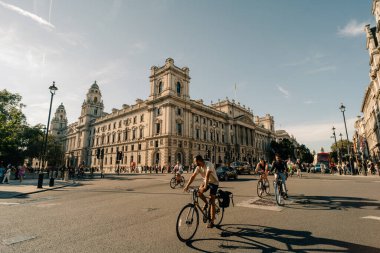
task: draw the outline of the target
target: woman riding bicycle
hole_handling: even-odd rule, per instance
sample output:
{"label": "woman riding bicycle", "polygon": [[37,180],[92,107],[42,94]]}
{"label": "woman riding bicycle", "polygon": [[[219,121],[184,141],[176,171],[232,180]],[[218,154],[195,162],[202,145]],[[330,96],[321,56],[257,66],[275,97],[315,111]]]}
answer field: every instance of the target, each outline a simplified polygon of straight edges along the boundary
{"label": "woman riding bicycle", "polygon": [[177,183],[178,185],[181,181],[181,174],[183,174],[183,167],[178,160],[177,163],[173,170],[173,174],[174,172],[176,176]]}

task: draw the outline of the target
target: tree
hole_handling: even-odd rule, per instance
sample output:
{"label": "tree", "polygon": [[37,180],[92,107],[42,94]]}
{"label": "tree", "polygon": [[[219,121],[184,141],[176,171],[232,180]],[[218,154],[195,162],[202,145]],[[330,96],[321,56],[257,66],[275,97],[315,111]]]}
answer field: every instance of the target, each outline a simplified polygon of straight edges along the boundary
{"label": "tree", "polygon": [[5,90],[0,90],[0,159],[6,163],[17,164],[22,164],[25,158],[38,158],[41,150],[43,132],[41,135],[41,124],[34,127],[28,126],[25,115],[22,113],[22,108],[26,106],[20,102],[22,98],[18,93],[14,94],[4,89]]}
{"label": "tree", "polygon": [[293,143],[289,140],[288,139],[284,139],[280,142],[272,141],[270,144],[270,148],[272,152],[271,151],[270,158],[272,160],[274,160],[274,154],[278,153],[281,157],[282,159],[286,159],[291,158],[293,161],[297,158],[299,158],[301,162],[311,163],[313,160],[313,155],[311,154],[309,149],[303,144],[298,147],[295,147]]}
{"label": "tree", "polygon": [[48,138],[47,149],[46,158],[46,162],[47,160],[49,166],[58,167],[58,166],[62,166],[64,163],[64,150],[62,146],[62,144],[57,137],[49,135]]}
{"label": "tree", "polygon": [[23,158],[22,153],[25,147],[24,145],[25,141],[23,135],[27,126],[25,116],[22,112],[22,107],[24,106],[21,102],[21,96],[18,94],[13,94],[4,89],[5,90],[0,90],[0,148],[1,158],[4,162],[9,163],[21,163]]}

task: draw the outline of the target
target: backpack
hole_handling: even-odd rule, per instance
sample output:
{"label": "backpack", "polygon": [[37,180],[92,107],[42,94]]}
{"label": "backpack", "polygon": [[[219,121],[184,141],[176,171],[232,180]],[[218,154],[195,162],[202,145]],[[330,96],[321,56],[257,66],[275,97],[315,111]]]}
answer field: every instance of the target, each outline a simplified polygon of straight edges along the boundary
{"label": "backpack", "polygon": [[219,202],[219,206],[222,208],[226,208],[229,207],[230,203],[230,199],[232,201],[232,205],[234,206],[233,197],[233,193],[228,191],[224,191],[220,189],[218,189],[218,192],[217,197]]}

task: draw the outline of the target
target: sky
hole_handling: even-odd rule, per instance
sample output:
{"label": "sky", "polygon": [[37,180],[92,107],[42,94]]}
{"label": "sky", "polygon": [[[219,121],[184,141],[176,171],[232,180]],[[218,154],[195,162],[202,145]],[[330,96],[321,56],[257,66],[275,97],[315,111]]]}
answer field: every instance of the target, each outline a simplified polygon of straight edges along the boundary
{"label": "sky", "polygon": [[332,144],[332,127],[345,136],[343,117],[339,107],[342,102],[346,107],[345,113],[350,141],[354,132],[354,122],[361,111],[365,90],[369,84],[369,59],[364,31],[365,24],[375,25],[375,21],[371,12],[372,0],[155,0],[64,0],[0,0],[0,88],[22,95],[23,110],[30,125],[46,124],[49,110],[50,94],[48,88],[54,80],[58,89],[53,101],[53,113],[62,102],[65,106],[69,123],[77,122],[82,104],[91,85],[96,80],[101,90],[106,112],[111,112],[112,108],[120,109],[123,104],[135,104],[136,98],[147,99],[149,95],[149,78],[151,66],[162,66],[167,58],[173,58],[176,66],[190,68],[190,98],[203,99],[206,104],[227,98],[233,99],[252,109],[254,115],[263,116],[269,114],[274,115],[275,129],[284,129],[311,150],[319,151],[322,147],[328,152]]}

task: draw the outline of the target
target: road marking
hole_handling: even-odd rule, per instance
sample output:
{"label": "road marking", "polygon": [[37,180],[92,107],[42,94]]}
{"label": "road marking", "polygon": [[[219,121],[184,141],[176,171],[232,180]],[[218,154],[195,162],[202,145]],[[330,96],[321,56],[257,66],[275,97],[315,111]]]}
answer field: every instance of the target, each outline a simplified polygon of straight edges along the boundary
{"label": "road marking", "polygon": [[19,205],[20,203],[5,202],[0,202],[0,205],[4,205],[8,206],[15,205]]}
{"label": "road marking", "polygon": [[261,199],[257,197],[257,198],[246,200],[239,203],[236,206],[252,208],[268,210],[275,211],[281,211],[285,208],[276,205],[276,203],[274,203],[270,205],[264,205],[254,204],[256,203]]}
{"label": "road marking", "polygon": [[361,218],[365,219],[370,219],[379,220],[380,222],[380,217],[376,216],[368,216],[364,217]]}
{"label": "road marking", "polygon": [[20,235],[10,238],[1,240],[3,244],[7,246],[11,245],[25,241],[35,239],[36,237],[37,236]]}

